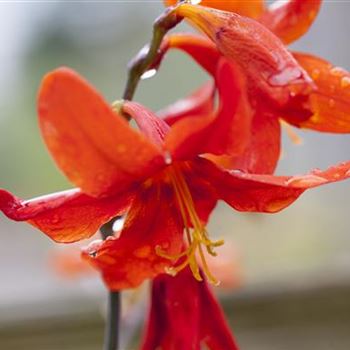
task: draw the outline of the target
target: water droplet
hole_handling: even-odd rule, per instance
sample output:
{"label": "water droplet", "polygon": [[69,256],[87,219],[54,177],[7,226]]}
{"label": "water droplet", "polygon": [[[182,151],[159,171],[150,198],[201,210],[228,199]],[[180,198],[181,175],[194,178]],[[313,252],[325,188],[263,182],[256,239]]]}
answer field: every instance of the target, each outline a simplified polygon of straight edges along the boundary
{"label": "water droplet", "polygon": [[342,88],[346,88],[350,86],[350,77],[348,76],[346,76],[342,78],[341,81],[341,86]]}
{"label": "water droplet", "polygon": [[156,75],[157,71],[156,69],[151,69],[147,71],[142,74],[141,79],[141,80],[145,80],[153,77]]}
{"label": "water droplet", "polygon": [[294,186],[307,187],[316,186],[326,182],[327,180],[322,177],[311,174],[307,175],[299,176],[295,176],[286,181],[285,184],[288,186],[292,185]]}
{"label": "water droplet", "polygon": [[346,70],[341,67],[333,67],[330,71],[331,74],[335,76],[339,76],[344,74],[345,72],[346,74]]}
{"label": "water droplet", "polygon": [[328,103],[330,108],[333,108],[335,105],[335,100],[334,99],[330,99]]}
{"label": "water droplet", "polygon": [[196,5],[200,4],[202,0],[190,0],[190,2],[192,5]]}
{"label": "water droplet", "polygon": [[165,152],[164,154],[164,158],[165,164],[169,165],[172,164],[172,158],[170,153],[169,152]]}
{"label": "water droplet", "polygon": [[234,175],[241,175],[245,173],[240,169],[233,169],[229,171],[231,172],[230,173]]}
{"label": "water droplet", "polygon": [[55,224],[59,223],[60,219],[61,218],[57,215],[54,215],[51,220],[51,223]]}
{"label": "water droplet", "polygon": [[114,232],[118,232],[122,230],[124,225],[125,219],[125,218],[126,217],[122,216],[118,218],[117,218],[114,222],[112,226],[113,233]]}
{"label": "water droplet", "polygon": [[311,73],[311,76],[313,80],[317,80],[319,78],[320,74],[321,73],[319,69],[313,69]]}

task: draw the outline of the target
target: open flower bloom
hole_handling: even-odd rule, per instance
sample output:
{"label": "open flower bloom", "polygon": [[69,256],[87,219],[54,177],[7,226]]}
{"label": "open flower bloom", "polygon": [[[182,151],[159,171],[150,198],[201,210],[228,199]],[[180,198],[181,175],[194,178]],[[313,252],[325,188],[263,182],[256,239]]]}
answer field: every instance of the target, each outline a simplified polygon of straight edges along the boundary
{"label": "open flower bloom", "polygon": [[155,278],[152,284],[151,305],[147,328],[141,348],[141,350],[149,350],[162,349],[166,350],[187,349],[193,349],[197,350],[205,346],[206,349],[215,350],[234,350],[238,349],[230,330],[225,321],[221,308],[213,295],[205,281],[199,282],[193,279],[191,275],[191,271],[187,268],[182,271],[174,278],[164,275]]}
{"label": "open flower bloom", "polygon": [[240,153],[250,126],[246,113],[241,113],[246,89],[239,70],[234,65],[223,62],[217,65],[216,82],[219,93],[219,103],[215,111],[201,100],[203,90],[192,96],[188,105],[189,110],[200,112],[201,118],[194,118],[189,112],[187,117],[178,116],[167,123],[139,104],[127,101],[119,108],[134,118],[140,130],[135,130],[84,80],[76,73],[66,68],[55,70],[45,77],[40,88],[38,101],[39,121],[43,137],[50,152],[60,169],[79,188],[27,201],[21,200],[4,190],[0,190],[0,208],[10,219],[29,222],[56,241],[68,243],[91,237],[100,226],[114,217],[127,214],[124,226],[119,237],[115,237],[102,242],[96,242],[85,251],[84,256],[102,272],[106,284],[113,290],[138,286],[145,278],[152,278],[165,271],[176,274],[188,265],[196,279],[201,280],[196,257],[200,260],[204,275],[213,283],[217,282],[208,269],[205,254],[215,255],[215,247],[223,243],[211,240],[205,226],[208,217],[218,199],[222,199],[234,208],[241,211],[276,212],[288,206],[307,189],[349,177],[350,161],[324,171],[318,170],[306,175],[289,177],[253,174],[235,170],[227,170],[211,161],[210,157]]}
{"label": "open flower bloom", "polygon": [[[159,61],[168,49],[175,48],[185,51],[195,59],[209,74],[214,75],[217,63],[224,59],[240,66],[246,77],[250,105],[254,112],[251,142],[248,144],[247,153],[268,144],[268,154],[259,153],[259,157],[242,157],[248,171],[257,170],[257,161],[261,165],[258,171],[264,173],[272,173],[278,160],[280,151],[280,118],[295,127],[307,128],[323,132],[342,133],[350,133],[350,74],[345,70],[332,66],[329,62],[311,55],[288,51],[282,42],[288,43],[304,34],[313,22],[320,7],[320,1],[295,1],[279,2],[268,8],[257,18],[259,22],[232,12],[222,11],[212,8],[184,3],[178,6],[173,10],[207,35],[208,39],[204,37],[181,34],[169,35],[162,45]],[[237,159],[231,160],[222,158],[222,163],[229,167],[230,162],[237,165]],[[207,3],[203,0],[202,5],[217,7],[215,1]],[[246,2],[240,1],[235,4],[244,8]],[[243,13],[237,8],[236,12]]]}

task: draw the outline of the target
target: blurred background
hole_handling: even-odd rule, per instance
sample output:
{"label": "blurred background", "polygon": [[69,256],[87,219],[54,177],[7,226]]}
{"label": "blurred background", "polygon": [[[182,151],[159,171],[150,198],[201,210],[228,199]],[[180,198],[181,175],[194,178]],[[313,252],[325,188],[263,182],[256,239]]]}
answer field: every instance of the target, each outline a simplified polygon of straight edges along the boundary
{"label": "blurred background", "polygon": [[[277,215],[237,214],[221,203],[212,218],[209,228],[211,236],[224,237],[231,252],[221,254],[232,269],[226,268],[226,278],[240,287],[220,292],[226,310],[229,315],[242,349],[350,349],[350,271],[350,240],[349,227],[350,190],[349,181],[308,191],[292,207]],[[43,74],[61,65],[72,67],[94,84],[110,102],[121,97],[125,82],[127,61],[150,39],[152,21],[162,10],[161,1],[60,2],[0,2],[0,185],[24,199],[72,187],[52,162],[40,137],[36,116],[36,94]],[[0,259],[0,349],[76,349],[100,349],[103,335],[103,308],[106,294],[100,281],[93,275],[77,280],[65,279],[54,271],[52,262],[57,246],[42,234],[25,224],[11,222],[0,214],[0,234],[2,245]],[[350,70],[350,49],[348,44],[350,1],[325,1],[319,16],[309,33],[293,45],[293,49],[309,52],[321,56],[346,69]],[[176,52],[169,54],[160,71],[154,78],[142,82],[135,98],[155,110],[185,95],[205,81],[208,77],[186,56]],[[315,167],[324,168],[349,158],[350,136],[337,136],[297,131],[304,144],[296,146],[284,135],[283,158],[278,169],[279,174],[301,174]],[[139,291],[130,295],[123,328],[124,350],[133,349],[127,342],[134,337],[130,332],[145,314],[145,291]],[[135,300],[140,300],[141,306],[134,308]]]}

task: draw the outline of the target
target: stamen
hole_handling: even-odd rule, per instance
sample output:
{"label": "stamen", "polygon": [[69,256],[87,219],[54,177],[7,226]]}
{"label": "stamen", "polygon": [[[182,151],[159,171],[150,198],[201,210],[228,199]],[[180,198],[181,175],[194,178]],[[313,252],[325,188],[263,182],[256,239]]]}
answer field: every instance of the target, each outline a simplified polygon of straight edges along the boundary
{"label": "stamen", "polygon": [[219,285],[219,282],[211,273],[208,266],[205,255],[204,248],[209,255],[216,256],[215,248],[224,244],[224,240],[215,241],[211,241],[205,228],[205,227],[200,220],[196,212],[192,196],[180,169],[173,165],[168,170],[169,174],[179,206],[180,211],[185,227],[185,235],[187,242],[187,248],[179,254],[175,255],[166,254],[160,247],[156,247],[156,253],[162,257],[171,260],[178,260],[183,258],[183,260],[176,266],[168,268],[166,272],[172,275],[174,275],[189,265],[194,277],[199,281],[202,281],[199,265],[197,261],[196,252],[200,260],[202,271],[209,282],[215,285]]}

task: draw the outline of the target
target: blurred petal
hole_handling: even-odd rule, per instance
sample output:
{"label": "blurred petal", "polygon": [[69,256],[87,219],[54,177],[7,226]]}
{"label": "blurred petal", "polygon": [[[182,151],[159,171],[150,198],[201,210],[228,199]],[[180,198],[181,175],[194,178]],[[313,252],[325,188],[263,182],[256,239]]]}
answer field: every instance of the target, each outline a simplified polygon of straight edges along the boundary
{"label": "blurred petal", "polygon": [[132,202],[133,196],[131,193],[125,193],[112,197],[97,199],[88,196],[77,189],[74,189],[40,197],[26,201],[17,198],[8,192],[0,189],[0,210],[11,219],[17,221],[26,221],[39,229],[44,233],[57,242],[68,243],[77,241],[91,237],[97,231],[101,225],[118,215],[125,213]]}
{"label": "blurred petal", "polygon": [[258,20],[281,39],[285,44],[289,44],[299,38],[308,31],[316,18],[321,5],[321,0],[291,0],[287,1],[275,1],[263,14]]}
{"label": "blurred petal", "polygon": [[[264,0],[205,0],[201,0],[200,3],[202,6],[206,6],[218,9],[237,13],[248,17],[257,18],[263,13],[264,7]],[[167,6],[174,5],[179,1],[176,0],[163,0]]]}
{"label": "blurred petal", "polygon": [[177,254],[181,251],[183,242],[183,224],[174,203],[173,194],[168,188],[152,185],[148,188],[139,188],[138,195],[129,211],[120,238],[110,239],[91,246],[85,250],[83,256],[91,262],[97,269],[101,271],[106,285],[112,290],[136,287],[146,279],[153,278],[159,274],[164,272],[167,267],[171,266],[172,261],[159,256],[156,252],[157,246],[165,253],[172,256]]}
{"label": "blurred petal", "polygon": [[237,156],[230,156],[228,155],[216,156],[209,155],[205,157],[226,169],[239,169],[245,172],[263,174],[273,174],[280,156],[281,130],[280,123],[276,114],[275,116],[272,112],[262,111],[256,111],[252,121],[251,132],[249,136],[249,142],[243,153]]}
{"label": "blurred petal", "polygon": [[195,118],[210,114],[214,111],[215,84],[212,82],[208,82],[201,87],[197,90],[187,97],[177,101],[171,105],[160,111],[156,113],[158,117],[164,119],[168,125],[172,125],[178,121],[184,118],[189,117]]}
{"label": "blurred petal", "polygon": [[277,212],[287,207],[299,197],[305,190],[325,184],[343,180],[350,177],[350,162],[345,162],[330,168],[325,171],[315,170],[308,174],[299,176],[284,176],[262,175],[250,174],[239,171],[226,171],[217,167],[212,163],[203,159],[197,162],[197,176],[203,176],[209,180],[217,190],[218,196],[238,211],[263,212],[272,213]]}
{"label": "blurred petal", "polygon": [[120,191],[132,182],[144,178],[150,173],[162,162],[162,158],[157,147],[149,142],[145,137],[130,127],[125,120],[114,113],[110,107],[94,89],[74,71],[66,68],[60,68],[50,73],[44,78],[39,93],[38,105],[40,125],[44,139],[49,150],[59,167],[69,179],[85,192],[94,196],[99,196]]}
{"label": "blurred petal", "polygon": [[212,294],[205,281],[199,282],[194,279],[190,270],[186,268],[174,277],[163,275],[158,277],[153,281],[151,307],[146,331],[141,350],[168,349],[189,349],[197,350],[201,349],[203,344],[207,348],[213,350],[237,350],[238,348],[228,327],[225,321],[222,310]]}
{"label": "blurred petal", "polygon": [[[323,132],[342,133],[350,133],[350,73],[341,68],[332,66],[329,62],[315,56],[301,53],[294,53],[294,56],[300,64],[310,75],[313,79],[318,89],[310,94],[309,103],[305,108],[309,108],[312,113],[311,117],[296,119],[288,118],[287,121],[299,127],[308,128]],[[301,105],[299,109],[304,108]]]}
{"label": "blurred petal", "polygon": [[68,246],[65,250],[59,249],[52,251],[49,257],[49,262],[52,268],[56,274],[60,277],[64,279],[68,279],[75,280],[80,278],[93,276],[97,276],[96,270],[86,261],[81,258],[81,249],[78,247],[74,247]]}
{"label": "blurred petal", "polygon": [[187,3],[183,3],[177,7],[177,14],[186,18],[196,27],[205,33],[216,45],[219,51],[227,58],[231,61],[235,61],[240,65],[247,76],[250,86],[263,92],[268,97],[279,105],[286,104],[289,100],[291,95],[304,94],[308,92],[313,88],[312,81],[306,73],[298,64],[280,40],[272,33],[262,25],[251,19],[232,13],[217,10],[200,6],[195,6]]}
{"label": "blurred petal", "polygon": [[[174,159],[187,159],[203,153],[224,154],[238,154],[244,149],[249,134],[250,126],[250,115],[246,108],[247,100],[244,96],[245,90],[245,82],[239,68],[223,59],[219,64],[216,77],[216,84],[219,92],[220,104],[217,115],[204,115],[200,118],[184,118],[173,125],[171,130],[165,139],[165,146],[169,151]],[[244,104],[240,109],[240,103]]]}

